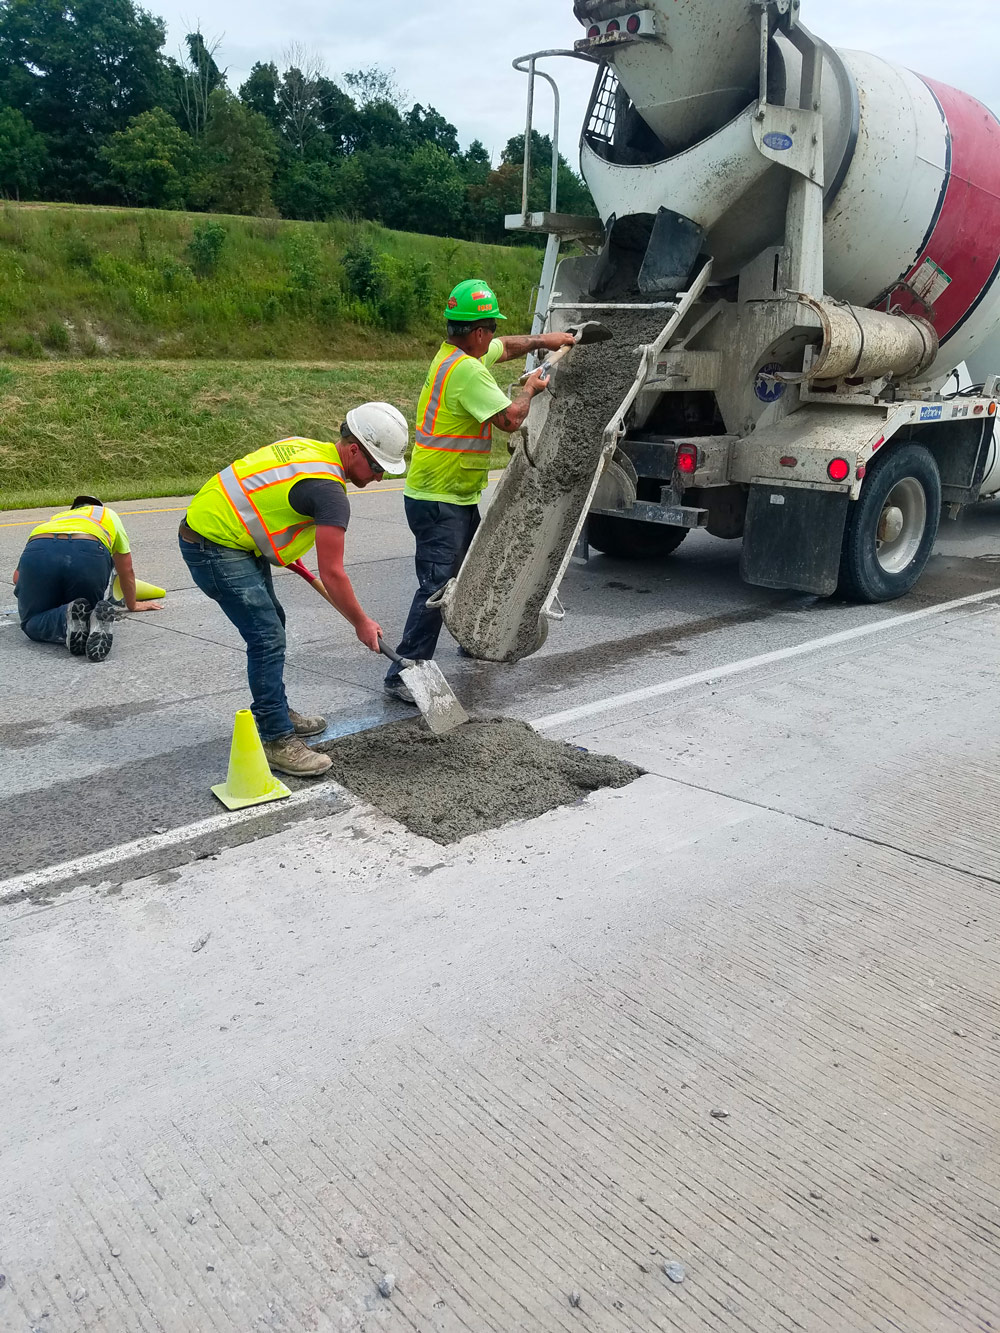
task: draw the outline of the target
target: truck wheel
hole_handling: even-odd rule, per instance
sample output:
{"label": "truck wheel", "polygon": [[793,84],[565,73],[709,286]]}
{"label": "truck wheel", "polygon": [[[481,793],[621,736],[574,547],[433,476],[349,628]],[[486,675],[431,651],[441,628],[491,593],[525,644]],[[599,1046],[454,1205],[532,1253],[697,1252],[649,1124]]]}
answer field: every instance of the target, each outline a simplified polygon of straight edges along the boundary
{"label": "truck wheel", "polygon": [[869,469],[857,501],[850,505],[843,542],[838,589],[844,596],[870,603],[892,600],[908,593],[918,580],[930,556],[937,535],[941,503],[941,480],[935,460],[924,446],[909,444],[893,448]]}
{"label": "truck wheel", "polygon": [[688,529],[682,527],[596,514],[589,517],[588,538],[591,545],[606,555],[626,559],[653,559],[666,557],[674,551],[686,537]]}

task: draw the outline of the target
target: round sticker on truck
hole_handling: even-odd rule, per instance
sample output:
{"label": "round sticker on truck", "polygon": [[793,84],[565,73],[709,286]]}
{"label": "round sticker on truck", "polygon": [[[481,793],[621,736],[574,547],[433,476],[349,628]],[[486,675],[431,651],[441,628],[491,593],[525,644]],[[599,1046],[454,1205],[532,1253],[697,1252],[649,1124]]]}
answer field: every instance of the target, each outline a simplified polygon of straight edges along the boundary
{"label": "round sticker on truck", "polygon": [[759,400],[765,403],[772,403],[777,401],[783,396],[787,385],[775,377],[784,369],[779,363],[769,363],[758,371],[755,382],[754,391]]}
{"label": "round sticker on truck", "polygon": [[778,151],[789,151],[793,146],[794,142],[791,136],[787,134],[778,132],[773,132],[763,135],[763,145],[771,149]]}

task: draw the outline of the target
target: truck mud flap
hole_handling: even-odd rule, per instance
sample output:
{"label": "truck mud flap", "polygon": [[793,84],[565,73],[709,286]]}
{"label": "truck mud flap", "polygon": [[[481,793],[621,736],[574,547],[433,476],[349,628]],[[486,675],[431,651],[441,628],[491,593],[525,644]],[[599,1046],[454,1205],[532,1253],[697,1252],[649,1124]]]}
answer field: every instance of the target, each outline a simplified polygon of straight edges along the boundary
{"label": "truck mud flap", "polygon": [[837,588],[842,543],[850,499],[849,494],[813,489],[801,486],[754,483],[750,488],[740,570],[742,578],[748,583],[769,588],[795,590],[823,596],[831,595]]}

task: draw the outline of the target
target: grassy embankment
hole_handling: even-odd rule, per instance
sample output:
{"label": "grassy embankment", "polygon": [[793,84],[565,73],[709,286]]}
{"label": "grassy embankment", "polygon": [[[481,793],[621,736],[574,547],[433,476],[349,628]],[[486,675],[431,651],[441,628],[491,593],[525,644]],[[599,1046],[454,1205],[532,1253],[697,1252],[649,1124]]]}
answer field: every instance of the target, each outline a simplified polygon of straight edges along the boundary
{"label": "grassy embankment", "polygon": [[[292,432],[329,439],[349,406],[372,397],[393,401],[412,419],[428,357],[440,340],[440,311],[452,283],[467,274],[490,278],[512,317],[505,332],[527,328],[530,289],[539,269],[538,252],[390,232],[346,223],[306,224],[242,218],[216,218],[228,231],[214,272],[195,276],[188,249],[195,226],[207,222],[203,216],[143,211],[5,205],[0,210],[0,508],[63,503],[76,489],[94,490],[111,500],[188,492],[238,454]],[[346,289],[339,257],[365,235],[405,273],[423,267],[423,301],[404,332],[389,332],[370,324],[370,314]]]}

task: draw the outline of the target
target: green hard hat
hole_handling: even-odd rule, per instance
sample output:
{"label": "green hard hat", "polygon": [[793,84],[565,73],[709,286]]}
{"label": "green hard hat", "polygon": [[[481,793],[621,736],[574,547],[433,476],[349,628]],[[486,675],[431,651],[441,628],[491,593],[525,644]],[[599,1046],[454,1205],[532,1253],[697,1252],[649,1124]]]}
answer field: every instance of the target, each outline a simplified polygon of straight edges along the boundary
{"label": "green hard hat", "polygon": [[491,319],[498,320],[506,320],[506,316],[500,313],[498,300],[492,289],[483,280],[473,279],[458,284],[449,296],[446,309],[444,313],[447,320],[457,322],[472,322]]}

